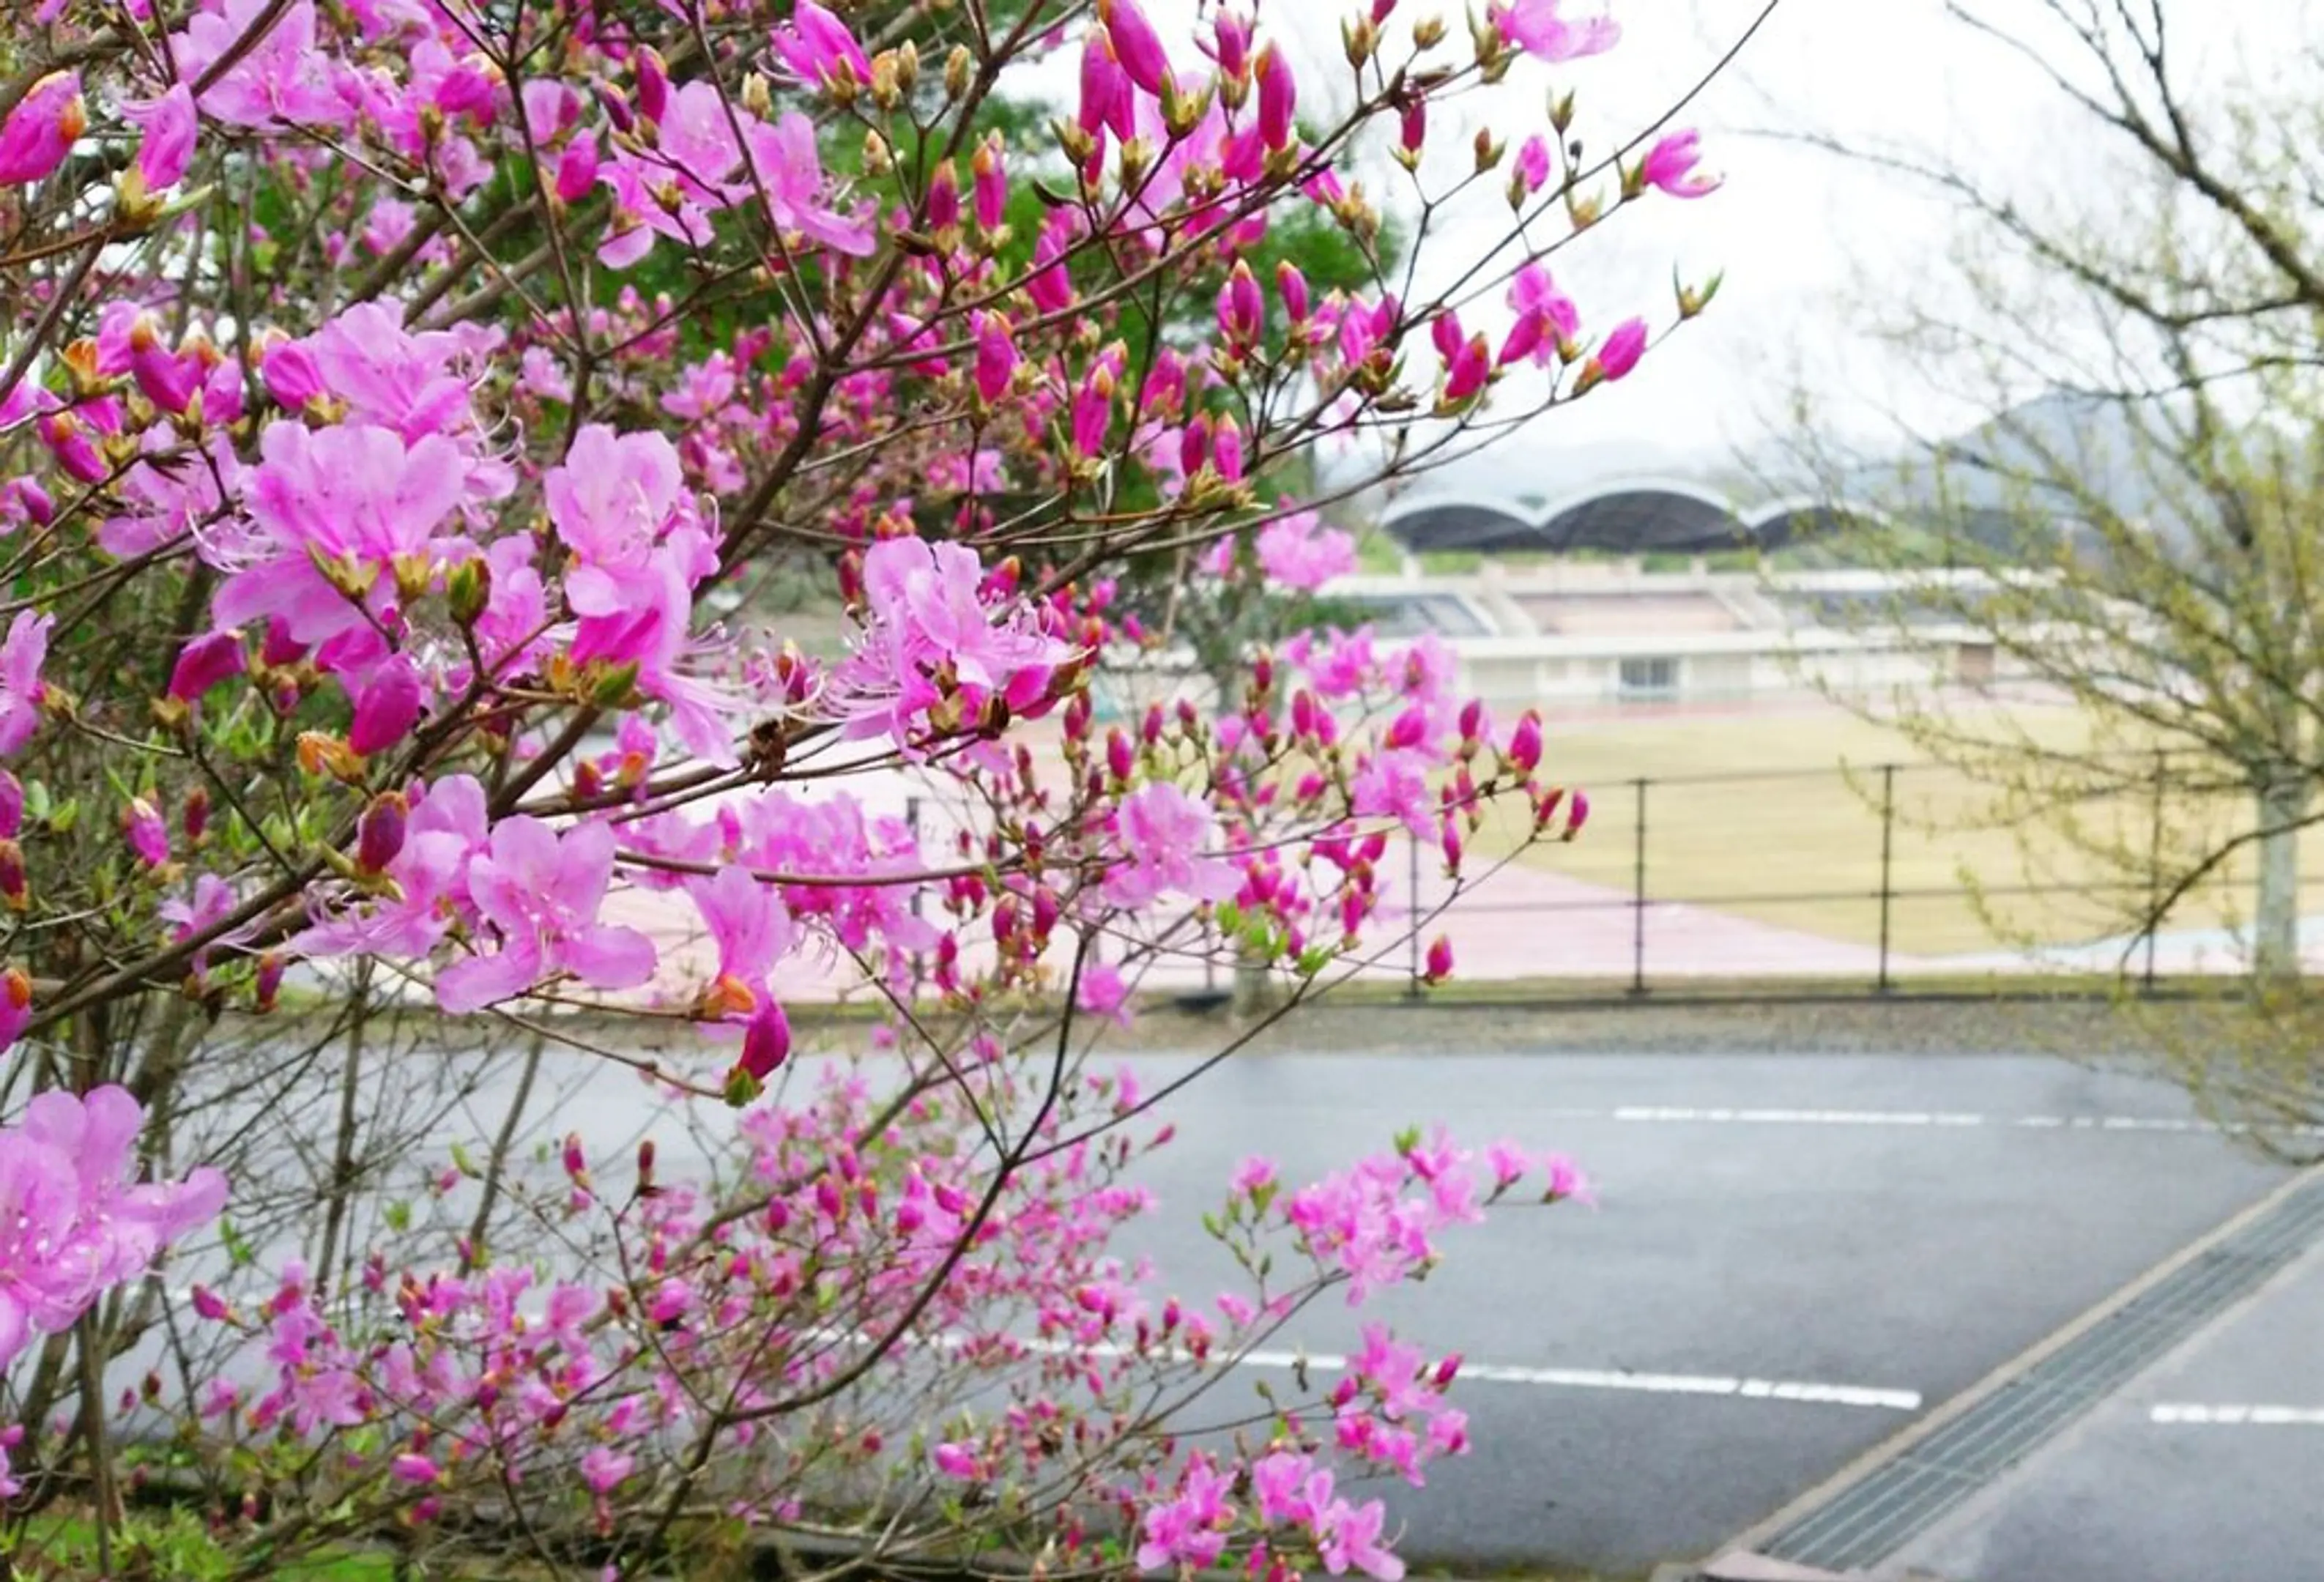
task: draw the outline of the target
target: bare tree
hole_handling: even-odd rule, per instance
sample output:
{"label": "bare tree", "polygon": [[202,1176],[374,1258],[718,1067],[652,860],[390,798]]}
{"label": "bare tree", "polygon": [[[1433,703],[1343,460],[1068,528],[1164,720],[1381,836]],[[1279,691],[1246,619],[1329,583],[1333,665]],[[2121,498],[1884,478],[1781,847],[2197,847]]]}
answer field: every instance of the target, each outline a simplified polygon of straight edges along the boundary
{"label": "bare tree", "polygon": [[1970,625],[1990,635],[1997,668],[2072,702],[2092,723],[2087,740],[2063,743],[1961,708],[1960,693],[1920,692],[1891,700],[1914,744],[1995,788],[2005,817],[2066,837],[2099,868],[2098,888],[2138,934],[2153,930],[2197,887],[2248,868],[2254,874],[2252,960],[2259,981],[2282,986],[2299,973],[2299,832],[2313,820],[2324,760],[2324,645],[2316,597],[2324,564],[2324,239],[2314,233],[2324,182],[2315,55],[2227,69],[2190,58],[2202,8],[2169,0],[1955,0],[1945,8],[1960,29],[2034,74],[2078,132],[2062,146],[2006,170],[1818,133],[1808,140],[1948,200],[1960,220],[1954,247],[1914,282],[1884,281],[1871,326],[1916,373],[1987,417],[1966,437],[1914,434],[1904,460],[1873,466],[1809,442],[1823,487],[1856,509],[1853,553],[1897,573],[1934,566],[1984,575],[1908,579],[1876,618],[1886,623]]}

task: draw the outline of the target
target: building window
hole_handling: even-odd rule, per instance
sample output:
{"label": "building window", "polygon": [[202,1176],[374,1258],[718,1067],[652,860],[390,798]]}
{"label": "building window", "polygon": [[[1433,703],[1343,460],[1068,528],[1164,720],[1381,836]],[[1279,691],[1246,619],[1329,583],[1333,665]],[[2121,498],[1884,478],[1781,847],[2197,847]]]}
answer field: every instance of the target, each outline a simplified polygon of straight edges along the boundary
{"label": "building window", "polygon": [[1625,658],[1620,661],[1618,676],[1620,696],[1627,700],[1665,700],[1676,697],[1678,690],[1678,662],[1671,658]]}

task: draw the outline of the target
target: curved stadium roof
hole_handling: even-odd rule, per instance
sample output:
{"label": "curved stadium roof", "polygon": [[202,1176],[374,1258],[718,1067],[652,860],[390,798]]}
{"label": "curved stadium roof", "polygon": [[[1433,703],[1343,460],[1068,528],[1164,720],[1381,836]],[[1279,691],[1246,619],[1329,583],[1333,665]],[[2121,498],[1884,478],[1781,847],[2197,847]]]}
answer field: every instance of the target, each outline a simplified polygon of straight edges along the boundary
{"label": "curved stadium roof", "polygon": [[1409,550],[1670,552],[1704,553],[1748,548],[1772,548],[1832,530],[1849,520],[1877,516],[1873,512],[1812,498],[1771,501],[1744,515],[1723,498],[1683,479],[1643,479],[1600,483],[1531,511],[1519,502],[1443,495],[1401,501],[1384,513],[1381,524]]}

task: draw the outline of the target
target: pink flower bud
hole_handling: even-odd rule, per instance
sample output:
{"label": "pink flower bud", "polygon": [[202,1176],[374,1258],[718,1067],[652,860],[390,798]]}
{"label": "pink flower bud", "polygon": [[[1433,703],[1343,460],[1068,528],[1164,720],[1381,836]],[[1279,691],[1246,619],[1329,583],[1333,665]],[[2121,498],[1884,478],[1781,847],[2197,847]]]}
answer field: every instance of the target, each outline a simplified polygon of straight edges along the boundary
{"label": "pink flower bud", "polygon": [[1286,259],[1278,262],[1277,271],[1277,290],[1288,318],[1293,324],[1304,324],[1308,318],[1312,309],[1309,285],[1304,274],[1292,261]]}
{"label": "pink flower bud", "polygon": [[1416,152],[1425,145],[1426,134],[1426,97],[1422,95],[1415,95],[1403,105],[1399,117],[1399,143],[1406,151]]}
{"label": "pink flower bud", "polygon": [[44,414],[35,424],[36,432],[67,474],[78,482],[93,484],[107,481],[112,473],[88,426],[69,411]]}
{"label": "pink flower bud", "polygon": [[1241,481],[1245,473],[1245,461],[1242,434],[1239,424],[1231,412],[1219,416],[1213,436],[1212,463],[1219,476],[1229,483]]}
{"label": "pink flower bud", "polygon": [[1148,94],[1160,96],[1169,74],[1167,55],[1157,33],[1136,0],[1099,0],[1098,12],[1107,29],[1120,66],[1131,81]]}
{"label": "pink flower bud", "polygon": [[1197,414],[1180,432],[1179,460],[1182,472],[1190,476],[1203,466],[1208,459],[1211,436],[1211,419],[1207,414]]}
{"label": "pink flower bud", "polygon": [[1037,242],[1033,256],[1033,269],[1027,281],[1027,290],[1038,308],[1045,314],[1057,313],[1071,305],[1074,296],[1071,275],[1063,262],[1070,244],[1057,231],[1045,229]]}
{"label": "pink flower bud", "polygon": [[442,1476],[434,1462],[423,1455],[406,1452],[393,1456],[391,1464],[392,1476],[398,1481],[417,1485],[432,1485]]}
{"label": "pink flower bud", "polygon": [[1635,369],[1647,346],[1648,330],[1644,319],[1635,317],[1625,321],[1609,333],[1591,362],[1604,380],[1610,382],[1619,380]]}
{"label": "pink flower bud", "polygon": [[1542,346],[1545,322],[1541,315],[1526,315],[1520,317],[1505,340],[1496,360],[1497,366],[1506,367],[1531,356]]}
{"label": "pink flower bud", "polygon": [[1103,454],[1111,423],[1115,382],[1111,370],[1102,363],[1092,369],[1075,395],[1072,414],[1073,440],[1077,454],[1093,459]]}
{"label": "pink flower bud", "polygon": [[1539,191],[1548,181],[1552,170],[1552,154],[1549,143],[1543,135],[1537,133],[1528,137],[1520,148],[1515,162],[1514,172],[1526,195]]}
{"label": "pink flower bud", "polygon": [[1440,934],[1430,944],[1426,952],[1424,981],[1432,984],[1442,981],[1452,974],[1453,968],[1452,948],[1448,936]]}
{"label": "pink flower bud", "polygon": [[197,1284],[191,1288],[190,1300],[196,1314],[206,1321],[217,1322],[226,1319],[229,1311],[226,1302],[214,1292],[204,1286]]}
{"label": "pink flower bud", "polygon": [[1241,79],[1249,67],[1253,30],[1252,19],[1245,14],[1222,11],[1213,18],[1210,55],[1227,79]]}
{"label": "pink flower bud", "polygon": [[130,369],[141,391],[161,410],[179,415],[186,411],[205,372],[198,360],[179,355],[161,345],[160,321],[148,312],[140,314],[132,327],[128,340]]}
{"label": "pink flower bud", "polygon": [[184,646],[174,663],[167,694],[173,700],[189,704],[198,700],[217,685],[244,671],[244,650],[239,632],[220,630],[200,637]]}
{"label": "pink flower bud", "polygon": [[21,783],[14,774],[5,770],[0,770],[0,839],[14,839],[21,832],[24,803],[24,794]]}
{"label": "pink flower bud", "polygon": [[1293,138],[1297,93],[1296,76],[1286,52],[1271,41],[1259,51],[1257,62],[1259,97],[1257,124],[1268,149],[1279,150],[1287,146]]}
{"label": "pink flower bud", "polygon": [[1433,317],[1429,326],[1432,344],[1441,358],[1449,363],[1456,357],[1467,338],[1457,313],[1449,309]]}
{"label": "pink flower bud", "polygon": [[739,1066],[755,1079],[763,1081],[787,1060],[791,1048],[792,1036],[788,1019],[780,1005],[767,998],[747,1026]]}
{"label": "pink flower bud", "polygon": [[87,126],[86,111],[78,73],[52,73],[38,80],[0,125],[0,188],[42,180],[60,166]]}
{"label": "pink flower bud", "polygon": [[649,46],[639,50],[636,59],[636,76],[635,103],[640,115],[647,121],[659,124],[668,107],[670,87],[665,65],[658,52]]}
{"label": "pink flower bud", "polygon": [[600,162],[600,151],[596,133],[593,131],[581,133],[561,153],[557,166],[555,190],[558,199],[568,205],[577,203],[590,192],[596,183]]}
{"label": "pink flower bud", "polygon": [[1118,58],[1116,47],[1108,30],[1101,25],[1091,27],[1085,36],[1080,68],[1078,123],[1083,131],[1094,134],[1109,128],[1125,141],[1136,133],[1130,80]]}
{"label": "pink flower bud", "polygon": [[940,232],[959,225],[961,214],[957,171],[950,160],[938,161],[931,175],[923,208],[923,221],[928,230]]}
{"label": "pink flower bud", "polygon": [[188,791],[181,808],[180,826],[189,845],[198,845],[205,836],[211,808],[210,796],[204,787],[197,786]]}
{"label": "pink flower bud", "polygon": [[325,393],[325,382],[318,364],[304,345],[294,342],[280,342],[264,354],[261,365],[262,379],[273,400],[287,411],[299,412]]}
{"label": "pink flower bud", "polygon": [[383,666],[357,697],[346,744],[355,753],[367,758],[401,743],[420,717],[423,693],[418,671],[409,658],[398,655]]}
{"label": "pink flower bud", "polygon": [[358,819],[356,863],[361,871],[376,874],[385,869],[403,850],[410,805],[402,793],[388,792],[377,796]]}
{"label": "pink flower bud", "polygon": [[256,1008],[262,1012],[270,1011],[275,1007],[287,963],[282,956],[270,952],[261,958],[255,977],[254,994]]}
{"label": "pink flower bud", "polygon": [[1127,782],[1131,777],[1134,768],[1133,750],[1128,736],[1117,728],[1110,731],[1107,741],[1108,769],[1117,782]]}
{"label": "pink flower bud", "polygon": [[261,659],[267,666],[276,667],[287,666],[296,662],[307,653],[307,645],[296,639],[287,621],[279,616],[270,620],[262,647]]}
{"label": "pink flower bud", "polygon": [[1579,834],[1588,821],[1591,811],[1591,801],[1585,790],[1576,789],[1571,795],[1565,838],[1571,839]]}
{"label": "pink flower bud", "polygon": [[139,796],[132,799],[123,814],[124,835],[135,855],[149,867],[159,868],[169,860],[171,851],[169,829],[160,812],[149,798]]}
{"label": "pink flower bud", "polygon": [[1541,717],[1536,711],[1528,710],[1520,719],[1512,735],[1505,756],[1519,775],[1530,775],[1539,763],[1543,750],[1543,733]]}
{"label": "pink flower bud", "polygon": [[1448,372],[1444,397],[1449,401],[1459,402],[1469,399],[1482,391],[1489,378],[1492,363],[1490,348],[1484,336],[1480,334],[1471,338],[1455,354]]}
{"label": "pink flower bud", "polygon": [[1245,350],[1257,344],[1264,331],[1264,301],[1258,284],[1246,261],[1238,260],[1217,297],[1217,317],[1220,328],[1231,346]]}
{"label": "pink flower bud", "polygon": [[1001,135],[996,132],[981,143],[972,159],[974,215],[979,226],[988,234],[998,230],[1006,217],[1007,183]]}
{"label": "pink flower bud", "polygon": [[979,395],[989,403],[998,403],[1008,394],[1019,359],[1009,318],[995,310],[979,314],[975,346],[974,380]]}

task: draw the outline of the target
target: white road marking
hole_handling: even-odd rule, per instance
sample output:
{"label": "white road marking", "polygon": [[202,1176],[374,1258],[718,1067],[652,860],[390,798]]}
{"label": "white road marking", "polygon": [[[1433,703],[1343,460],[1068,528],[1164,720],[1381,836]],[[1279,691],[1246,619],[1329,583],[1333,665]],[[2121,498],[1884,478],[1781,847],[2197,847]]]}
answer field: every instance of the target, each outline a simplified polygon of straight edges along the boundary
{"label": "white road marking", "polygon": [[[1923,1399],[1918,1392],[1817,1383],[1607,1370],[1515,1366],[1463,1362],[1458,1380],[1556,1388],[1748,1398],[1912,1412],[1920,1410]],[[1224,1359],[1232,1366],[1314,1374],[1339,1374],[1348,1371],[1351,1360],[1345,1355],[1258,1348]],[[1116,1344],[1019,1337],[1017,1341],[1028,1354],[1118,1358],[1133,1355],[1133,1348]],[[873,1338],[864,1331],[815,1328],[803,1332],[807,1338],[861,1345]],[[942,1351],[962,1350],[971,1343],[967,1337],[947,1335],[933,1338],[913,1337],[907,1345]],[[1149,1348],[1142,1355],[1181,1364],[1195,1361],[1191,1351]],[[191,1287],[166,1287],[164,1297],[175,1305],[191,1305]],[[528,1320],[545,1320],[546,1308],[524,1311]]]}
{"label": "white road marking", "polygon": [[2148,1417],[2155,1424],[2236,1426],[2291,1426],[2324,1427],[2324,1408],[2280,1405],[2167,1403],[2153,1405]]}
{"label": "white road marking", "polygon": [[[1517,1366],[1464,1362],[1459,1372],[1459,1380],[1554,1388],[1762,1399],[1914,1412],[1923,1402],[1919,1392],[1744,1377],[1646,1373],[1614,1370]],[[1240,1366],[1277,1369],[1305,1368],[1314,1373],[1345,1372],[1350,1358],[1329,1353],[1305,1355],[1293,1351],[1255,1350],[1239,1358]]]}

